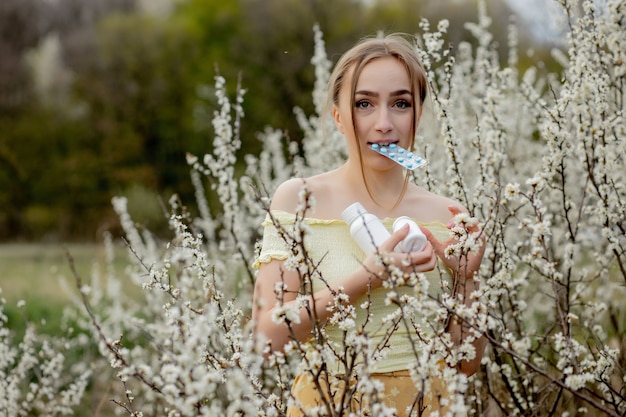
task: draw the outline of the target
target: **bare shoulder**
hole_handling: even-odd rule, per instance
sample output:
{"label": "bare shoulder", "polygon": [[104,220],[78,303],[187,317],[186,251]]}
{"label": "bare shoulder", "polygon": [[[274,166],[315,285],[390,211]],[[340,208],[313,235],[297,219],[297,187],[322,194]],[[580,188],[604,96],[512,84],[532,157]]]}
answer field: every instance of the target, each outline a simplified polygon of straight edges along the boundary
{"label": "bare shoulder", "polygon": [[280,184],[277,188],[272,198],[270,208],[273,210],[280,210],[292,213],[295,213],[297,208],[301,192],[305,189],[307,180],[304,178],[292,178]]}
{"label": "bare shoulder", "polygon": [[292,213],[296,212],[304,190],[314,199],[314,211],[316,216],[320,215],[324,217],[335,215],[338,209],[334,209],[334,204],[345,204],[341,201],[337,202],[344,193],[341,192],[341,182],[337,180],[332,171],[305,178],[292,178],[282,183],[276,190],[273,196],[270,208],[273,210],[280,210]]}

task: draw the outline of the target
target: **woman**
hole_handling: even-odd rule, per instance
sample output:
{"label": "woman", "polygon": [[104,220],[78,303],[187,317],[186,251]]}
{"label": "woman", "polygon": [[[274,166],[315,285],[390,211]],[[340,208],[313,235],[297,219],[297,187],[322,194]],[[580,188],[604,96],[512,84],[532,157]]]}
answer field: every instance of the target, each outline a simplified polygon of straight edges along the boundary
{"label": "woman", "polygon": [[[350,49],[338,62],[330,78],[327,107],[337,127],[347,139],[348,159],[339,168],[305,179],[290,179],[279,186],[271,200],[271,214],[266,221],[262,249],[256,264],[259,269],[254,295],[253,319],[258,331],[270,340],[272,349],[280,350],[293,338],[303,343],[310,339],[316,323],[326,323],[332,314],[328,306],[334,304],[335,294],[340,290],[356,309],[357,323],[376,323],[398,307],[384,302],[389,289],[382,285],[389,276],[390,266],[408,273],[426,273],[434,296],[450,288],[442,288],[437,263],[442,263],[451,273],[452,279],[464,292],[464,299],[470,304],[470,295],[478,285],[473,279],[482,258],[482,250],[462,260],[446,257],[443,252],[452,241],[447,225],[455,215],[466,211],[461,205],[449,199],[432,193],[410,182],[408,173],[397,163],[373,151],[369,146],[394,144],[411,150],[427,90],[426,73],[416,54],[415,46],[398,34],[380,39],[367,39]],[[397,409],[398,415],[406,415],[407,411],[428,413],[439,407],[434,403],[420,403],[420,389],[413,384],[408,371],[415,363],[415,336],[399,325],[391,333],[373,330],[367,335],[385,346],[392,346],[376,366],[375,376],[385,385],[386,404]],[[318,268],[321,278],[315,281],[307,305],[297,310],[300,320],[290,320],[289,325],[273,320],[277,308],[276,286],[283,282],[280,303],[293,306],[303,285],[297,271],[284,263],[292,254],[277,229],[275,222],[287,228],[295,222],[303,186],[315,201],[315,209],[304,213],[306,251]],[[389,230],[394,218],[407,215],[419,223],[429,242],[423,250],[409,254],[394,252],[395,246],[405,238],[409,228],[397,230],[373,253],[366,256],[352,240],[348,226],[341,218],[342,211],[353,202],[360,202],[366,210],[381,218]],[[333,407],[338,399],[329,400],[328,393],[340,391],[337,386],[320,384],[307,374],[297,377],[292,389],[297,405],[290,408],[288,414],[293,416],[305,414],[314,406]],[[477,353],[474,360],[461,362],[460,370],[469,375],[476,371],[482,354],[483,340],[474,341]],[[460,343],[465,332],[457,321],[451,320],[446,329],[455,343]],[[342,330],[329,323],[325,329],[330,340],[341,341]],[[346,368],[325,363],[326,369],[344,383],[351,384],[340,377]],[[348,391],[354,394],[347,407],[358,408],[356,391]],[[363,308],[364,300],[369,300],[368,309]]]}

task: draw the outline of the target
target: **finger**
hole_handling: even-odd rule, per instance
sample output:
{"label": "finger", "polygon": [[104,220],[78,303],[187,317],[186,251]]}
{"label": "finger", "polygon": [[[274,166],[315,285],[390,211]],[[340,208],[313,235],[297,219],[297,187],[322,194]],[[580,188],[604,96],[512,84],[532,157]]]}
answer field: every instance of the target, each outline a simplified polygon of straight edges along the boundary
{"label": "finger", "polygon": [[461,207],[457,205],[449,205],[447,208],[451,215],[451,217],[448,223],[447,222],[447,226],[450,230],[455,225],[455,221],[454,217],[460,214],[465,212],[465,210]]}
{"label": "finger", "polygon": [[437,258],[434,248],[430,242],[427,242],[424,248],[419,252],[413,253],[413,259],[416,259],[416,262],[425,264],[426,265],[430,264],[433,260]]}
{"label": "finger", "polygon": [[434,250],[434,248],[431,253],[431,256],[429,260],[428,265],[429,270],[431,270],[435,268],[436,267],[438,258]]}
{"label": "finger", "polygon": [[406,265],[409,267],[408,271],[419,272],[426,272],[432,270],[436,266],[437,260],[437,256],[431,244],[428,242],[421,252],[415,252],[410,254],[410,265]]}
{"label": "finger", "polygon": [[442,244],[434,235],[429,229],[425,227],[421,227],[421,229],[430,244],[435,248],[439,245],[443,245]]}
{"label": "finger", "polygon": [[[470,214],[465,208],[459,206],[451,205],[447,207],[452,216],[447,225],[448,229],[451,229],[458,225],[455,223],[459,220],[454,217],[460,214]],[[476,232],[480,230],[480,226],[478,220],[474,217],[468,217],[463,223],[463,227],[467,230],[471,232]]]}
{"label": "finger", "polygon": [[425,227],[421,227],[422,230],[428,241],[437,255],[440,257],[444,257],[444,252],[447,244],[439,241],[429,229]]}
{"label": "finger", "polygon": [[458,214],[460,214],[466,212],[466,210],[460,206],[456,205],[449,205],[448,207],[448,211],[454,216]]}
{"label": "finger", "polygon": [[393,233],[391,235],[380,247],[381,251],[392,252],[397,245],[406,237],[410,229],[408,225],[405,225]]}

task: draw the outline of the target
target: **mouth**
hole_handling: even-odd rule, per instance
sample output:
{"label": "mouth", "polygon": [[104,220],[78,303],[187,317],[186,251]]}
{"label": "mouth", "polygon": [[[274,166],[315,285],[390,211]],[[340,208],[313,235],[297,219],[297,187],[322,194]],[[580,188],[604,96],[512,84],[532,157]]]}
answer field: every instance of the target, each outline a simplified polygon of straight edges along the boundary
{"label": "mouth", "polygon": [[399,141],[397,140],[380,140],[382,141],[368,142],[367,141],[367,146],[371,149],[375,151],[378,151],[382,149],[384,151],[388,150],[392,150],[399,146]]}
{"label": "mouth", "polygon": [[393,144],[397,145],[399,144],[399,140],[379,140],[381,141],[367,142],[368,147],[369,146],[375,145],[382,146],[388,146]]}
{"label": "mouth", "polygon": [[398,146],[399,141],[381,141],[377,142],[368,142],[367,144],[369,148],[377,152],[382,153],[387,153],[387,151],[391,151],[393,152]]}

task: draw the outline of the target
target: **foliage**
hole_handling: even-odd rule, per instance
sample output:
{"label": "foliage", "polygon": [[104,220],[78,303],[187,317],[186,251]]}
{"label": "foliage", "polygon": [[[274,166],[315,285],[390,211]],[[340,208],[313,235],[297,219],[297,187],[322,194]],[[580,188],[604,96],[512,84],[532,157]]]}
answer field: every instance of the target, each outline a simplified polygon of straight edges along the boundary
{"label": "foliage", "polygon": [[[419,276],[409,278],[410,295],[389,301],[398,305],[398,312],[387,321],[409,322],[416,309],[433,328],[450,313],[490,342],[480,373],[467,380],[453,368],[460,358],[473,356],[470,346],[450,347],[444,333],[424,340],[412,377],[427,393],[431,377],[444,378],[448,385],[451,414],[528,415],[580,414],[621,416],[626,412],[625,310],[621,304],[626,280],[626,219],[623,160],[625,154],[623,49],[625,32],[617,30],[624,22],[626,10],[618,1],[609,1],[601,12],[588,0],[578,15],[572,2],[561,3],[569,19],[568,50],[554,52],[565,67],[561,78],[531,68],[518,74],[515,31],[510,32],[508,64],[500,65],[489,29],[490,19],[481,7],[478,22],[466,24],[477,42],[460,44],[456,52],[443,47],[448,22],[440,21],[435,31],[424,20],[420,37],[422,57],[431,77],[431,115],[423,117],[417,145],[430,162],[414,179],[417,183],[461,200],[481,222],[488,244],[480,274],[481,290],[471,308],[454,297],[429,300]],[[370,378],[371,366],[384,352],[361,333],[352,320],[354,308],[337,292],[332,318],[345,332],[341,344],[330,343],[322,323],[315,322],[313,343],[290,342],[285,353],[269,354],[263,340],[254,338],[248,317],[254,276],[252,244],[259,238],[259,226],[267,213],[267,196],[284,178],[335,166],[342,148],[321,145],[319,114],[298,118],[306,134],[302,149],[290,145],[288,157],[282,152],[280,132],[266,130],[260,157],[246,156],[247,172],[239,176],[236,171],[242,96],[232,104],[225,92],[224,80],[218,77],[215,92],[221,110],[214,115],[214,150],[203,157],[189,156],[199,200],[199,217],[192,216],[176,197],[172,198],[170,224],[176,237],[165,245],[135,228],[122,197],[114,200],[135,263],[129,277],[144,288],[141,302],[128,300],[122,293],[94,297],[98,287],[81,287],[82,301],[103,355],[107,355],[126,389],[127,397],[118,401],[129,415],[282,415],[293,399],[288,389],[295,373],[304,372],[321,379],[329,371],[324,364],[340,360],[354,384],[337,385],[335,401],[323,406],[323,415],[344,415],[346,400],[358,389],[380,415],[393,415],[378,400],[378,387]],[[302,274],[302,297],[310,293],[310,280],[318,277],[302,243],[307,231],[298,220],[293,228],[280,229],[294,253],[287,263]],[[219,212],[211,211],[205,199],[200,176],[206,177],[220,201]],[[314,60],[319,77],[327,76],[328,64],[320,35]],[[430,354],[440,353],[452,367],[442,369],[432,365]],[[286,307],[274,318],[287,324],[296,317]],[[304,190],[301,203],[303,209],[315,203]],[[277,303],[281,301],[281,287],[277,287]]]}
{"label": "foliage", "polygon": [[[8,319],[5,313],[6,301],[3,297],[0,301],[0,375],[0,414],[8,416],[55,416],[72,415],[82,402],[84,393],[87,388],[91,374],[89,363],[81,361],[78,354],[74,356],[70,353],[82,350],[89,342],[88,338],[69,334],[65,337],[57,336],[52,337],[38,334],[33,323],[27,323],[24,333],[19,340],[14,338],[8,325]],[[19,302],[17,307],[23,311],[25,310],[25,302]]]}
{"label": "foliage", "polygon": [[[110,199],[101,193],[105,183],[98,157],[92,126],[82,116],[85,106],[66,90],[71,83],[71,73],[60,56],[77,37],[87,37],[84,28],[112,11],[128,10],[128,0],[94,0],[88,3],[74,0],[62,0],[55,2],[44,2],[36,0],[6,0],[0,7],[0,67],[0,213],[0,238],[16,240],[26,238],[56,238],[60,236],[79,235],[90,238],[95,233],[91,226],[79,226],[73,217],[78,215],[96,225],[104,216],[106,211],[101,210]],[[34,63],[38,63],[38,76],[31,73]],[[74,202],[69,202],[66,197],[69,192],[75,196]]]}
{"label": "foliage", "polygon": [[[225,77],[232,92],[239,78],[248,92],[245,104],[246,122],[241,128],[242,151],[238,154],[238,171],[244,171],[243,153],[258,155],[263,146],[256,136],[268,126],[282,129],[292,141],[302,143],[302,131],[292,111],[297,107],[309,115],[315,111],[308,97],[316,78],[309,61],[314,47],[309,30],[316,21],[324,31],[328,54],[332,58],[363,36],[374,34],[377,30],[414,32],[417,16],[444,16],[452,22],[448,40],[456,45],[466,34],[462,23],[474,6],[457,2],[393,1],[360,2],[341,0],[329,2],[290,0],[196,0],[152,2],[129,0],[55,0],[4,0],[0,9],[0,155],[0,240],[95,240],[99,232],[117,221],[109,203],[111,196],[142,187],[165,199],[174,191],[187,201],[194,196],[183,157],[187,151],[198,155],[213,146],[206,138],[211,131],[207,119],[217,107],[211,81],[217,73]],[[507,22],[509,10],[503,10],[502,2],[490,0],[491,13],[498,13],[493,29],[503,33],[499,22]],[[146,13],[145,4],[165,4],[171,2],[171,14]],[[165,220],[152,226],[154,232],[168,237]],[[220,202],[211,195],[208,203],[215,208]]]}
{"label": "foliage", "polygon": [[[626,414],[626,331],[626,313],[622,302],[626,280],[626,228],[624,88],[624,2],[610,0],[601,10],[588,0],[579,11],[574,1],[561,1],[569,26],[566,49],[553,51],[565,70],[557,76],[533,67],[519,73],[517,32],[511,27],[506,63],[497,55],[489,19],[481,3],[478,22],[465,25],[476,40],[459,44],[456,50],[446,48],[447,21],[440,21],[434,29],[424,20],[418,38],[431,81],[430,114],[423,115],[416,148],[430,163],[412,179],[420,185],[460,200],[480,220],[488,243],[480,273],[481,289],[470,308],[452,296],[436,300],[429,298],[418,275],[406,280],[407,296],[389,299],[399,310],[384,322],[414,324],[413,313],[426,317],[424,326],[439,327],[439,321],[453,315],[490,342],[479,373],[467,380],[453,366],[474,353],[467,344],[451,348],[444,333],[436,333],[420,344],[419,365],[410,375],[426,393],[435,377],[446,380],[452,415],[565,415],[580,414],[620,416]],[[217,110],[213,118],[213,148],[205,156],[187,155],[198,202],[194,215],[175,194],[170,200],[170,227],[174,237],[166,243],[133,221],[124,196],[112,200],[130,249],[127,277],[110,271],[86,284],[77,273],[80,291],[76,303],[87,311],[78,321],[116,372],[126,395],[116,399],[120,412],[132,415],[218,415],[281,416],[293,401],[289,388],[295,374],[304,372],[322,379],[331,360],[345,366],[348,384],[338,383],[335,398],[320,410],[324,415],[345,415],[344,407],[355,390],[368,399],[376,415],[394,415],[378,401],[379,386],[370,378],[373,363],[385,352],[357,328],[353,320],[354,308],[337,292],[332,318],[344,331],[343,343],[330,342],[321,323],[314,321],[314,343],[289,343],[284,354],[268,352],[266,341],[253,337],[250,313],[257,242],[271,192],[284,179],[333,167],[342,159],[342,142],[336,132],[322,133],[319,106],[324,83],[318,83],[313,95],[313,114],[299,110],[297,119],[306,135],[301,144],[284,143],[281,131],[264,130],[260,155],[240,158],[243,90],[230,100],[224,79],[217,76],[214,88]],[[309,293],[311,279],[318,277],[305,249],[306,228],[299,222],[281,231],[294,253],[286,262],[302,274],[302,297]],[[324,81],[330,67],[321,34],[317,31],[314,59],[316,78]],[[16,372],[18,381],[29,381],[18,362],[10,362],[1,372]],[[143,289],[137,297],[122,290],[123,279]],[[14,391],[15,405],[28,396],[31,384]],[[285,307],[274,319],[288,324],[294,313]],[[441,368],[431,363],[432,353],[444,358],[450,366]],[[1,348],[9,353],[12,345],[3,327]],[[314,198],[303,191],[301,208],[314,205]],[[112,263],[112,236],[106,235],[105,243]],[[63,393],[63,386],[52,384],[49,392]],[[207,203],[207,194],[218,200],[217,206]],[[49,369],[44,362],[32,369]],[[281,286],[275,289],[280,304]]]}

